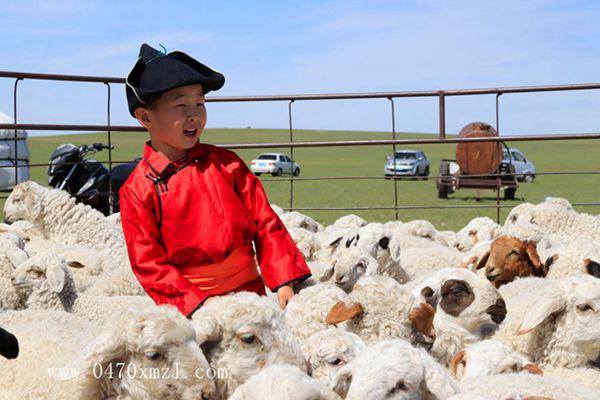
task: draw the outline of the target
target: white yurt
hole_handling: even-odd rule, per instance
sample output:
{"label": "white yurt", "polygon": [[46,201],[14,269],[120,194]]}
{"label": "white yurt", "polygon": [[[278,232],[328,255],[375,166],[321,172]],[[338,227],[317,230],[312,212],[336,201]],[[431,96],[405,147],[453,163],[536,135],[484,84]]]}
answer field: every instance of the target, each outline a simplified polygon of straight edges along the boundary
{"label": "white yurt", "polygon": [[[29,179],[29,167],[30,155],[27,143],[27,131],[23,130],[17,130],[16,135],[14,129],[0,129],[0,190],[10,190],[18,183],[25,181]],[[0,111],[0,123],[13,123],[13,119]],[[15,144],[15,135],[17,139]]]}

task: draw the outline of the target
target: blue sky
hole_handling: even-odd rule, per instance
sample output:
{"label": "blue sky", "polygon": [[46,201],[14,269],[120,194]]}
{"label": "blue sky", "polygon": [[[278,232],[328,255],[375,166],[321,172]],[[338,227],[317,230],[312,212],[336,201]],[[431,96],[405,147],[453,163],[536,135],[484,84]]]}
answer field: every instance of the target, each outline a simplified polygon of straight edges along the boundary
{"label": "blue sky", "polygon": [[[213,95],[241,95],[446,89],[600,82],[600,3],[587,1],[227,1],[56,1],[1,1],[0,30],[3,48],[0,70],[112,76],[125,76],[134,62],[141,43],[164,44],[169,51],[181,49],[226,75],[226,87]],[[597,132],[600,113],[600,91],[583,91],[568,93],[517,94],[501,96],[502,134],[557,132]],[[46,83],[38,80],[19,83],[19,122],[42,123],[104,124],[106,116],[106,88],[100,84]],[[298,128],[322,129],[390,130],[389,103],[385,100],[302,102],[294,103],[294,126]],[[287,128],[287,103],[221,104],[209,104],[209,127],[230,127]],[[397,99],[397,130],[435,132],[438,125],[437,99]],[[472,120],[495,121],[494,96],[447,99],[447,131],[455,132]],[[123,85],[113,87],[113,124],[135,124],[127,112]],[[12,114],[12,80],[0,79],[0,111]]]}

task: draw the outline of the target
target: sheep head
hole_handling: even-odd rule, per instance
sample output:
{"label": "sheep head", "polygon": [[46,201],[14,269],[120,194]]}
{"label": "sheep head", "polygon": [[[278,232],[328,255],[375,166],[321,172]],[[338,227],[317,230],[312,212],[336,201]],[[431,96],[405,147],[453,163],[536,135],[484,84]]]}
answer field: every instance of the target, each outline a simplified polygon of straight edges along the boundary
{"label": "sheep head", "polygon": [[235,389],[266,366],[274,364],[290,364],[306,372],[306,363],[299,344],[285,324],[282,312],[265,298],[254,293],[242,292],[231,295],[216,297],[193,314],[192,321],[197,334],[198,342],[213,368],[223,368],[227,370],[226,376],[216,376],[217,390],[224,399],[231,395]]}
{"label": "sheep head", "polygon": [[530,362],[528,359],[505,344],[497,340],[485,340],[470,345],[465,349],[460,351],[455,355],[450,364],[450,372],[459,380],[483,376],[487,376],[505,373],[526,372],[537,375],[543,375],[543,371],[536,365]]}
{"label": "sheep head", "polygon": [[4,217],[5,221],[11,223],[20,220],[25,220],[33,222],[38,218],[42,210],[42,196],[49,190],[41,185],[33,181],[27,181],[16,185],[6,201],[4,208]]}
{"label": "sheep head", "polygon": [[385,340],[368,347],[360,353],[352,362],[341,368],[334,378],[331,387],[342,397],[348,400],[363,399],[379,400],[388,399],[420,399],[440,400],[445,399],[457,393],[457,388],[448,372],[429,355],[426,351],[412,347],[409,343],[401,340]]}
{"label": "sheep head", "polygon": [[355,247],[351,247],[341,252],[337,253],[331,261],[333,268],[333,275],[334,283],[348,293],[350,292],[360,277],[364,275],[373,275],[377,273],[379,265],[375,259],[370,255],[362,250]]}
{"label": "sheep head", "polygon": [[83,356],[83,372],[78,381],[80,392],[86,398],[124,398],[141,400],[151,398],[163,399],[176,398],[189,400],[196,399],[219,399],[208,363],[195,340],[195,332],[189,321],[174,308],[170,306],[152,306],[142,309],[131,310],[124,315],[113,320],[109,328],[88,345]]}
{"label": "sheep head", "polygon": [[535,243],[508,236],[501,236],[493,241],[488,251],[482,256],[477,265],[477,270],[485,267],[486,277],[497,288],[504,284],[512,281],[516,278],[530,276],[545,277],[548,271],[547,267],[540,262]]}
{"label": "sheep head", "polygon": [[315,333],[303,341],[302,345],[309,367],[310,375],[316,379],[329,384],[336,372],[345,365],[352,361],[365,346],[364,342],[357,335],[334,327]]}
{"label": "sheep head", "polygon": [[499,292],[486,280],[478,276],[473,272],[465,269],[455,268],[450,268],[441,270],[416,286],[412,295],[435,308],[434,329],[437,336],[452,328],[466,331],[481,337],[491,334],[506,317],[506,306]]}
{"label": "sheep head", "polygon": [[555,347],[568,349],[569,354],[577,356],[583,364],[596,359],[600,350],[600,280],[592,276],[581,274],[558,280],[540,295],[525,305],[528,311],[523,318],[517,330],[517,335],[530,334],[542,334],[547,336],[540,339],[544,341],[555,340]]}

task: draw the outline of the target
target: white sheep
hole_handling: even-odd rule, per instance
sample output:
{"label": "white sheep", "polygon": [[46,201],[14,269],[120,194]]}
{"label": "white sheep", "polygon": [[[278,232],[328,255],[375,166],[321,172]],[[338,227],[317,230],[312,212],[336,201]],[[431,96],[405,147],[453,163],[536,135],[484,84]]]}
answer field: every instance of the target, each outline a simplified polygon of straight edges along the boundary
{"label": "white sheep", "polygon": [[288,229],[288,231],[293,240],[305,259],[305,260],[309,261],[314,259],[314,258],[321,248],[321,244],[319,240],[314,236],[313,232],[307,230],[303,228],[297,228],[293,227],[293,228]]}
{"label": "white sheep", "polygon": [[489,217],[478,217],[470,221],[466,226],[456,233],[457,241],[457,248],[461,251],[467,251],[472,249],[478,243],[485,241],[490,241],[505,233],[503,228]]}
{"label": "white sheep", "polygon": [[284,316],[287,325],[294,335],[301,341],[316,333],[324,330],[330,327],[326,321],[328,313],[335,304],[346,297],[346,293],[341,289],[333,284],[323,283],[317,283],[316,285],[304,288],[297,294],[291,298],[285,309]]}
{"label": "white sheep", "polygon": [[600,278],[600,242],[591,241],[586,239],[566,240],[559,235],[548,235],[538,242],[536,247],[542,263],[544,263],[548,270],[546,277],[551,278],[556,278],[570,276],[576,274],[589,274]]}
{"label": "white sheep", "polygon": [[352,231],[345,236],[340,243],[339,248],[334,255],[334,257],[338,256],[349,249],[354,248],[361,250],[377,261],[379,273],[392,276],[401,283],[408,281],[408,277],[401,265],[401,256],[400,243],[392,233],[390,229],[379,223],[370,223],[356,230]]}
{"label": "white sheep", "polygon": [[336,374],[331,388],[347,400],[383,400],[418,399],[443,400],[457,393],[458,389],[448,371],[431,357],[425,350],[412,347],[409,343],[399,340],[389,340],[379,342],[364,349],[355,359],[345,366]]}
{"label": "white sheep", "polygon": [[337,219],[333,224],[334,226],[342,228],[359,228],[363,226],[367,225],[367,221],[361,217],[354,214],[349,214],[344,216]]}
{"label": "white sheep", "polygon": [[453,376],[460,380],[493,375],[504,373],[527,372],[538,375],[542,375],[545,373],[527,358],[499,340],[490,339],[470,344],[464,349],[458,352],[452,360],[450,364],[450,370]]}
{"label": "white sheep", "polygon": [[312,377],[328,385],[330,384],[333,377],[340,368],[353,360],[359,352],[365,348],[365,344],[357,335],[338,328],[329,328],[327,330],[315,333],[301,342],[301,345],[309,366],[309,372]]}
{"label": "white sheep", "polygon": [[577,239],[584,238],[588,240],[600,241],[600,216],[592,215],[575,211],[567,200],[559,198],[552,198],[536,205],[529,203],[523,203],[513,208],[507,217],[504,227],[507,232],[523,239],[536,240],[540,240],[544,235],[553,234],[560,234],[570,239]]}
{"label": "white sheep", "polygon": [[21,307],[31,309],[62,310],[77,314],[83,318],[98,322],[102,322],[109,318],[115,313],[121,312],[132,306],[139,307],[156,305],[148,296],[116,296],[94,295],[87,292],[80,294],[75,287],[72,271],[86,267],[76,262],[69,262],[54,254],[39,252],[17,267],[13,273],[12,285],[16,289]]}
{"label": "white sheep", "polygon": [[356,284],[351,293],[341,299],[331,307],[327,315],[326,322],[332,324],[339,324],[343,322],[342,328],[357,335],[366,343],[370,344],[386,339],[403,339],[413,343],[431,343],[434,312],[432,307],[416,299],[401,285],[394,279],[384,276],[363,276]]}
{"label": "white sheep", "polygon": [[413,220],[413,221],[402,223],[391,223],[386,224],[389,228],[394,236],[399,242],[400,246],[402,249],[414,246],[419,247],[434,243],[445,246],[449,246],[445,238],[429,221],[423,220]]}
{"label": "white sheep", "polygon": [[17,184],[4,204],[4,217],[8,222],[24,219],[34,224],[41,229],[44,234],[45,238],[64,244],[82,244],[95,249],[110,249],[115,253],[120,251],[126,253],[125,243],[121,234],[106,218],[103,214],[89,206],[76,203],[74,198],[70,196],[68,192],[56,189],[50,189],[32,181]]}
{"label": "white sheep", "polygon": [[323,231],[324,227],[319,223],[312,218],[301,213],[294,211],[286,212],[278,216],[279,217],[287,229],[302,228],[314,233],[315,232]]}
{"label": "white sheep", "polygon": [[572,400],[598,400],[598,391],[583,387],[572,381],[555,377],[548,377],[523,373],[511,373],[509,374],[501,374],[470,379],[463,380],[460,385],[461,393],[481,396],[488,400],[527,399],[529,395],[533,399]]}
{"label": "white sheep", "polygon": [[231,295],[216,297],[196,311],[192,316],[192,323],[196,332],[198,342],[205,354],[212,368],[217,370],[227,369],[227,376],[216,376],[216,382],[218,393],[225,398],[233,393],[235,389],[264,367],[275,364],[291,364],[306,373],[306,363],[299,344],[285,324],[281,311],[264,297],[248,292],[242,292]]}
{"label": "white sheep", "polygon": [[119,314],[105,326],[99,329],[96,324],[79,319],[75,315],[58,311],[25,310],[0,314],[0,324],[10,329],[21,342],[21,354],[14,360],[0,360],[0,393],[12,392],[13,398],[92,399],[125,398],[133,400],[160,399],[217,399],[215,384],[207,372],[209,367],[206,359],[195,342],[195,334],[190,322],[173,307],[161,306],[148,309],[140,308]]}
{"label": "white sheep", "polygon": [[436,243],[430,243],[419,246],[411,246],[402,248],[400,256],[400,264],[407,275],[407,280],[410,281],[426,276],[430,275],[443,268],[456,267],[461,267],[464,263],[465,255],[459,251],[454,247],[450,247]]}
{"label": "white sheep", "polygon": [[405,283],[408,279],[404,269],[394,262],[384,262],[381,264],[368,253],[361,248],[357,247],[350,247],[339,252],[334,255],[331,261],[331,266],[333,267],[332,276],[332,282],[347,292],[350,292],[355,284],[361,276],[373,276],[377,275],[388,276],[394,279],[400,283]]}
{"label": "white sheep", "polygon": [[506,301],[508,312],[506,320],[494,337],[506,343],[520,353],[527,356],[535,363],[543,368],[547,366],[582,367],[587,366],[588,362],[596,359],[600,351],[600,280],[589,275],[577,275],[559,279],[537,278],[521,278],[501,287],[500,292]]}
{"label": "white sheep", "polygon": [[467,345],[473,343],[490,336],[504,319],[507,311],[502,297],[496,288],[487,280],[468,270],[459,268],[447,268],[439,271],[428,277],[417,282],[411,282],[407,287],[411,289],[414,297],[434,306],[436,310],[433,324],[435,339],[431,352],[443,365],[448,365],[456,353]]}
{"label": "white sheep", "polygon": [[237,388],[229,400],[342,400],[338,395],[322,383],[306,375],[293,366],[285,365],[272,365],[261,370],[258,374],[253,376],[245,383]]}

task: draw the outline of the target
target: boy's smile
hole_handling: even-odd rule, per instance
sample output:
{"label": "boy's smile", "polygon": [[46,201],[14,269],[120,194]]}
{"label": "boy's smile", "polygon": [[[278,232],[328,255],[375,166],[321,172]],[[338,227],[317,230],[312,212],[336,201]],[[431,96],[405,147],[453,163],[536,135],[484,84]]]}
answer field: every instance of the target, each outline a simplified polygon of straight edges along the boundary
{"label": "boy's smile", "polygon": [[203,92],[201,84],[193,84],[179,87],[169,90],[153,101],[149,107],[139,107],[135,112],[136,117],[141,124],[148,129],[151,139],[151,143],[154,149],[162,153],[171,160],[175,160],[184,156],[188,150],[196,144],[204,129],[207,117]]}

